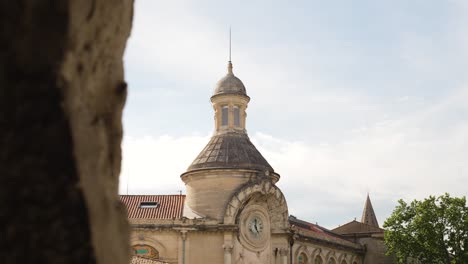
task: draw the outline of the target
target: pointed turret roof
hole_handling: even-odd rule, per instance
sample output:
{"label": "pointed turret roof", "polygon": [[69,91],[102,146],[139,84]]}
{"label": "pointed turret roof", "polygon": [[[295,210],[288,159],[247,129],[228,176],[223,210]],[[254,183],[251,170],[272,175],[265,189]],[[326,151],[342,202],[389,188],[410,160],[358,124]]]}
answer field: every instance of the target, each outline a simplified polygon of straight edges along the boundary
{"label": "pointed turret roof", "polygon": [[361,222],[372,226],[379,227],[379,226],[373,207],[370,198],[368,193],[364,208],[361,220]]}

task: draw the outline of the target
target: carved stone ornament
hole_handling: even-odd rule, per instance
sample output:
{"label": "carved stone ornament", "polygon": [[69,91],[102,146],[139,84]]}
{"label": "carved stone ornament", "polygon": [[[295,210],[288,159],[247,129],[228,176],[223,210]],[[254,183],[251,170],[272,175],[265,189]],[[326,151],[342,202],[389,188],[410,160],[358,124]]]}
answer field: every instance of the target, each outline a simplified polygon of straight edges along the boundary
{"label": "carved stone ornament", "polygon": [[229,244],[224,244],[223,247],[225,253],[227,253],[231,254],[233,250],[233,245]]}

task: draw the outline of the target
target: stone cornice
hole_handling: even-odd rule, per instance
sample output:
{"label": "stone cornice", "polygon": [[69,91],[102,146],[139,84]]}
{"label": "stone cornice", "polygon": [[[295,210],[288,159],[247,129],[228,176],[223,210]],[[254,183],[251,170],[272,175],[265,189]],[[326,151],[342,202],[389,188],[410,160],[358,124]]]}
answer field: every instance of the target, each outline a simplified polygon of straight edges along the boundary
{"label": "stone cornice", "polygon": [[206,224],[198,225],[194,225],[172,224],[129,224],[134,230],[143,229],[155,231],[169,231],[178,232],[182,230],[184,231],[197,232],[218,232],[233,231],[237,231],[238,229],[237,225],[230,225],[216,224],[204,225]]}
{"label": "stone cornice", "polygon": [[[266,172],[255,170],[234,168],[206,168],[196,169],[189,171],[185,172],[180,176],[182,180],[186,183],[194,178],[199,179],[204,178],[208,178],[212,177],[215,178],[219,178],[221,175],[225,177],[241,177],[252,179],[258,178],[260,173],[261,177],[265,177],[262,175]],[[269,172],[269,177],[275,184],[279,180],[280,176],[277,172]]]}

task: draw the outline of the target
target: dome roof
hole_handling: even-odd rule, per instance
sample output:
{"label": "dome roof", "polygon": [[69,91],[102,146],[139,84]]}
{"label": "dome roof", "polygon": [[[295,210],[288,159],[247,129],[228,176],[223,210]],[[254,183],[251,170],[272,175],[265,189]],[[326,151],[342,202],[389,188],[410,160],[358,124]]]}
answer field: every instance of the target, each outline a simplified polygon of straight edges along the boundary
{"label": "dome roof", "polygon": [[232,71],[232,64],[229,60],[228,67],[228,73],[222,79],[217,82],[214,92],[213,96],[221,94],[236,94],[247,95],[245,87],[241,80],[234,75]]}
{"label": "dome roof", "polygon": [[268,171],[273,172],[274,170],[252,143],[246,133],[238,133],[232,132],[213,136],[206,146],[189,167],[187,171],[191,171],[201,169],[250,169],[262,171]]}

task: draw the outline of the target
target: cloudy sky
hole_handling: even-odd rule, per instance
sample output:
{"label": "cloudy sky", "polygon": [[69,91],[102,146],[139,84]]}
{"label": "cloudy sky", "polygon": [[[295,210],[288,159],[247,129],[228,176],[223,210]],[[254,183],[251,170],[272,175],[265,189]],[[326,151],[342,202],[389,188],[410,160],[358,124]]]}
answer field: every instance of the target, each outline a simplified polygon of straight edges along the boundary
{"label": "cloudy sky", "polygon": [[213,131],[213,113],[209,99],[215,84],[226,72],[229,41],[229,26],[232,26],[232,57],[235,73],[244,83],[251,100],[248,110],[247,129],[252,141],[281,176],[278,185],[286,196],[291,215],[331,228],[360,217],[366,196],[369,191],[380,225],[390,215],[398,199],[412,200],[448,192],[454,196],[468,195],[468,3],[463,0],[321,1],[163,1],[137,0],[132,33],[125,54],[126,78],[129,84],[129,94],[124,113],[123,163],[120,190],[121,194],[173,194],[186,189],[179,177],[207,143]]}

